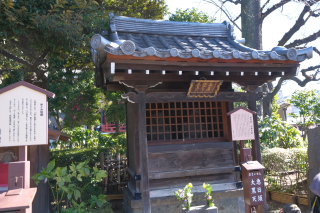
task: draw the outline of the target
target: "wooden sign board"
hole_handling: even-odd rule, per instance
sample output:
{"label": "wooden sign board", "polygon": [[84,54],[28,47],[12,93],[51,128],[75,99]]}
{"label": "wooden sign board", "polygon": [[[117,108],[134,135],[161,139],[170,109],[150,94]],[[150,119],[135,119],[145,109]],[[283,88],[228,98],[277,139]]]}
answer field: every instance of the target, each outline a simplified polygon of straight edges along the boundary
{"label": "wooden sign board", "polygon": [[0,147],[22,146],[33,145],[42,145],[48,143],[48,113],[47,96],[54,97],[54,94],[25,82],[19,82],[14,84],[0,90],[0,141]]}
{"label": "wooden sign board", "polygon": [[196,98],[212,98],[212,97],[217,95],[217,91],[218,92],[223,81],[215,80],[192,80],[192,82],[191,82],[187,96],[189,97]]}
{"label": "wooden sign board", "polygon": [[243,107],[238,107],[238,108],[226,114],[230,116],[231,122],[232,139],[233,141],[240,140],[255,140],[254,127],[253,119],[253,115],[256,114],[256,113]]}

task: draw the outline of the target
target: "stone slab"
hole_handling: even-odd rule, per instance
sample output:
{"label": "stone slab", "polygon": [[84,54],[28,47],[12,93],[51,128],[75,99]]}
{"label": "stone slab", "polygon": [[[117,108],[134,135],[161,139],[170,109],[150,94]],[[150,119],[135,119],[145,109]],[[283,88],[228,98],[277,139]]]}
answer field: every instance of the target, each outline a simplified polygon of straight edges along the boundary
{"label": "stone slab", "polygon": [[320,171],[320,142],[319,144],[320,138],[320,127],[319,127],[312,129],[308,129],[308,133],[307,131],[308,137],[308,151],[309,171],[309,179],[310,183],[311,183],[313,179]]}
{"label": "stone slab", "polygon": [[[212,192],[212,196],[214,200],[214,205],[219,209],[219,213],[244,213],[244,206],[243,189],[236,189],[238,190],[220,191]],[[183,213],[182,204],[173,194],[172,196],[156,198],[151,198],[151,213]],[[142,213],[142,200],[134,200],[131,194],[127,188],[125,188],[124,193],[124,213]],[[206,201],[204,199],[204,193],[194,193],[193,200],[191,206],[199,206],[204,205]]]}
{"label": "stone slab", "polygon": [[190,208],[190,210],[184,210],[181,212],[186,213],[218,213],[218,208],[214,206],[212,207],[207,207],[204,205],[200,206],[195,206]]}

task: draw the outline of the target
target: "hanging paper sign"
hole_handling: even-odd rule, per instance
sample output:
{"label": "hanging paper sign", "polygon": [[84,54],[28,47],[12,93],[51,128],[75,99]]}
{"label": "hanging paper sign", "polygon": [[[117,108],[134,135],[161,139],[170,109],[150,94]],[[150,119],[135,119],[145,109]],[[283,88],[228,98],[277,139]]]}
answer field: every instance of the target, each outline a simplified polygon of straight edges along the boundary
{"label": "hanging paper sign", "polygon": [[191,82],[187,96],[193,98],[211,98],[217,95],[217,91],[218,92],[223,81],[215,80],[192,80],[192,82]]}
{"label": "hanging paper sign", "polygon": [[18,82],[18,83],[11,85],[0,90],[0,141],[0,147],[22,146],[31,145],[42,145],[48,143],[48,115],[47,96],[54,97],[54,94],[26,82]]}
{"label": "hanging paper sign", "polygon": [[256,114],[255,112],[247,109],[243,107],[238,107],[238,108],[226,114],[230,116],[231,122],[232,141],[241,140],[254,140],[255,138],[254,130],[253,115]]}

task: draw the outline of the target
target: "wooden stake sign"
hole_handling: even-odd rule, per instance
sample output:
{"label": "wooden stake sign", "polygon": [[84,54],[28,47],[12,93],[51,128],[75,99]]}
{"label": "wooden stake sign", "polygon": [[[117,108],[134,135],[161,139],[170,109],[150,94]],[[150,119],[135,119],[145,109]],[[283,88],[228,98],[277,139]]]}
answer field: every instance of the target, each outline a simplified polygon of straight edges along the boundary
{"label": "wooden stake sign", "polygon": [[253,115],[257,113],[244,107],[239,107],[226,114],[230,116],[231,122],[232,139],[233,141],[242,140],[253,140],[255,139],[254,130]]}
{"label": "wooden stake sign", "polygon": [[6,87],[0,90],[0,141],[0,147],[24,146],[31,145],[42,145],[48,143],[48,113],[47,96],[54,97],[54,94],[50,92],[23,81],[22,81]]}
{"label": "wooden stake sign", "polygon": [[218,92],[223,81],[215,80],[192,80],[192,82],[191,82],[187,96],[193,98],[212,98],[212,97],[217,95],[217,91]]}

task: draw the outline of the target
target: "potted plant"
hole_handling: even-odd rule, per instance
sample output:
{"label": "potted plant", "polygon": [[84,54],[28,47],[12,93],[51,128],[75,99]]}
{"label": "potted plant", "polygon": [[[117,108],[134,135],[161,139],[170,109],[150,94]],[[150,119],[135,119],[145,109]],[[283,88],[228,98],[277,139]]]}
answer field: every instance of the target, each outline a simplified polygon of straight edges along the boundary
{"label": "potted plant", "polygon": [[203,188],[206,189],[206,193],[204,198],[205,198],[207,206],[208,207],[213,207],[214,205],[211,190],[212,188],[210,184],[203,183]]}
{"label": "potted plant", "polygon": [[186,185],[184,189],[179,189],[179,190],[174,192],[174,193],[178,200],[182,201],[183,202],[182,206],[186,208],[186,210],[190,210],[193,194],[191,194],[191,190],[193,186],[192,183],[188,183],[190,184]]}

